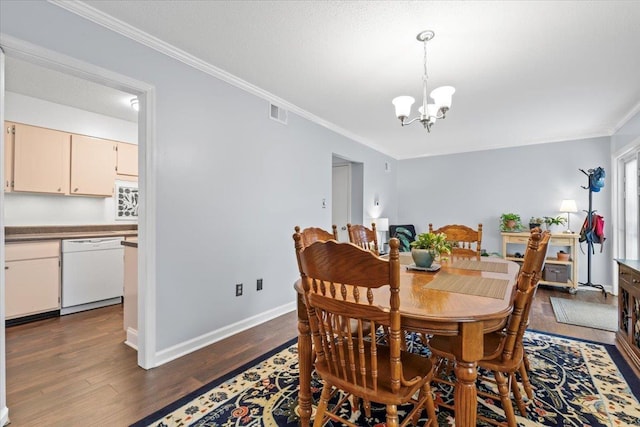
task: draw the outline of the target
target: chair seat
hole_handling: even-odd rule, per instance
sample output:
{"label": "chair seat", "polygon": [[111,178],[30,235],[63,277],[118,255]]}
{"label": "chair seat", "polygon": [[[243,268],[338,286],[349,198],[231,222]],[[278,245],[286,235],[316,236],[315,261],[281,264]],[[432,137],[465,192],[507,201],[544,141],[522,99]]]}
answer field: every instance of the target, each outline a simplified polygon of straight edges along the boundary
{"label": "chair seat", "polygon": [[[349,380],[340,381],[333,377],[331,383],[338,388],[346,391],[364,399],[387,405],[399,405],[408,401],[426,382],[431,380],[432,362],[426,357],[402,351],[401,360],[403,375],[411,384],[401,385],[399,393],[392,393],[390,386],[391,370],[390,366],[389,347],[378,345],[378,376],[382,381],[378,380],[379,387],[377,391],[362,387],[355,388]],[[370,366],[371,359],[369,348],[365,348],[366,381],[369,386],[373,383]],[[322,362],[316,361],[315,370],[324,379],[329,373],[326,360]],[[359,374],[361,365],[359,360],[355,360],[355,371]]]}

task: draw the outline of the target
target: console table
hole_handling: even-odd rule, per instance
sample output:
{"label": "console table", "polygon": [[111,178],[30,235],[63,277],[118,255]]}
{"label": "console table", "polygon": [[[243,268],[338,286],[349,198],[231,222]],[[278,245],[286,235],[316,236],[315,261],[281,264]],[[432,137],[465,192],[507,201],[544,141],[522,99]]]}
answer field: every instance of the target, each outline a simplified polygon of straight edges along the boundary
{"label": "console table", "polygon": [[[566,282],[549,280],[544,277],[538,283],[567,288],[570,294],[576,294],[578,287],[578,244],[579,234],[573,233],[553,233],[550,238],[548,254],[545,263],[548,266],[556,265],[561,266],[567,266],[568,270],[568,277]],[[502,253],[504,258],[510,260],[518,262],[522,262],[522,258],[515,257],[516,252],[524,254],[530,233],[526,232],[502,232]],[[569,254],[569,261],[564,261],[558,260],[556,254],[561,249]]]}

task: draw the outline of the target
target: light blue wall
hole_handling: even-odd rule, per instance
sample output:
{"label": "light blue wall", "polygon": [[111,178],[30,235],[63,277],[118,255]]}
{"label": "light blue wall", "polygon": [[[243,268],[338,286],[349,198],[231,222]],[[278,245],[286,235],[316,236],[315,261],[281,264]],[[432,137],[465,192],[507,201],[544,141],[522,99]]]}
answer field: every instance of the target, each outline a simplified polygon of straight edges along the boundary
{"label": "light blue wall", "polygon": [[[291,236],[295,225],[328,227],[331,222],[331,206],[322,209],[322,199],[331,200],[331,166],[333,153],[364,164],[364,208],[377,192],[388,202],[386,216],[395,216],[395,160],[291,113],[287,127],[268,119],[268,102],[46,2],[4,2],[0,4],[1,30],[5,34],[153,85],[156,89],[156,112],[155,147],[157,158],[157,262],[157,352],[294,301],[293,282],[298,276]],[[245,295],[239,298],[234,295],[235,283],[245,283]],[[255,289],[256,278],[264,278],[264,290],[258,293]],[[392,162],[392,173],[384,173],[384,162]]]}
{"label": "light blue wall", "polygon": [[[442,156],[399,161],[398,181],[399,223],[415,224],[417,232],[425,232],[430,221],[435,227],[456,223],[474,226],[483,223],[483,247],[489,252],[502,252],[498,218],[503,212],[519,213],[526,224],[531,216],[558,216],[561,199],[575,199],[580,212],[571,216],[571,228],[578,233],[585,217],[585,211],[588,207],[588,192],[580,187],[587,184],[587,177],[577,170],[601,166],[610,171],[610,137],[597,138]],[[605,244],[603,253],[597,252],[592,258],[592,281],[611,286],[611,256],[610,245]],[[611,232],[611,202],[610,185],[599,193],[594,193],[593,206],[605,219],[608,236]],[[579,254],[580,282],[587,279],[587,261],[585,255]]]}

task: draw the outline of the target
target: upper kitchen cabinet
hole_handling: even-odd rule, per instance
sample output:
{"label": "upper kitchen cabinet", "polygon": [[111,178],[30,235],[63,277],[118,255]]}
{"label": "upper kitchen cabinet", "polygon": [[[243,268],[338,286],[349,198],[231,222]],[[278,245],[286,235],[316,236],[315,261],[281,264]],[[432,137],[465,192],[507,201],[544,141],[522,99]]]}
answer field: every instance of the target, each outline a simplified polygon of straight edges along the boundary
{"label": "upper kitchen cabinet", "polygon": [[116,177],[116,169],[117,153],[116,148],[117,142],[107,140],[72,134],[71,139],[71,166],[70,193],[74,195],[109,196],[113,195],[114,184]]}
{"label": "upper kitchen cabinet", "polygon": [[136,177],[138,176],[138,146],[133,144],[117,142],[117,175],[120,175]]}
{"label": "upper kitchen cabinet", "polygon": [[14,136],[14,127],[15,123],[9,122],[5,122],[4,125],[5,138],[4,139],[5,144],[4,149],[4,191],[8,192],[12,191],[13,181],[13,158]]}
{"label": "upper kitchen cabinet", "polygon": [[42,193],[69,194],[69,172],[70,134],[65,132],[16,123],[12,123],[13,141],[13,191],[37,192]]}

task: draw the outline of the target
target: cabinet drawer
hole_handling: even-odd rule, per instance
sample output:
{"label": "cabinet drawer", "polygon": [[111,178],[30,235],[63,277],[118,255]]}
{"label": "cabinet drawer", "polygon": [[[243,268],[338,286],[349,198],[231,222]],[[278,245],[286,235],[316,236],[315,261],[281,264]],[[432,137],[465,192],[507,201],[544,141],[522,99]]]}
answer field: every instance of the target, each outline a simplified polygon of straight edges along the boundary
{"label": "cabinet drawer", "polygon": [[570,246],[573,244],[573,240],[568,238],[551,238],[549,244],[552,246]]}
{"label": "cabinet drawer", "polygon": [[10,243],[5,244],[5,261],[11,261],[33,259],[56,257],[60,256],[60,240],[52,240],[54,241],[38,242]]}
{"label": "cabinet drawer", "polygon": [[527,244],[529,239],[528,234],[527,236],[519,237],[513,237],[513,236],[508,238],[507,243]]}
{"label": "cabinet drawer", "polygon": [[624,283],[631,287],[634,287],[640,289],[640,274],[631,269],[621,265],[619,272],[619,280]]}

